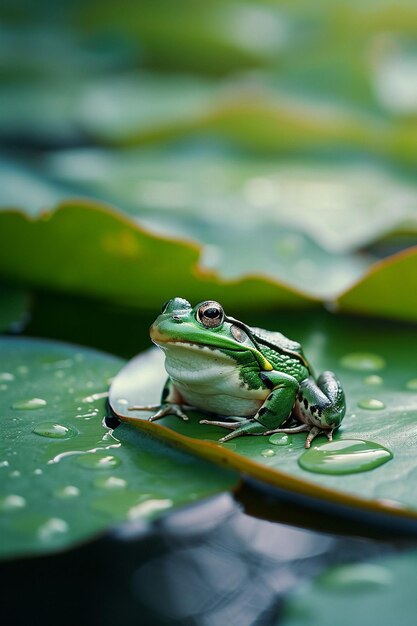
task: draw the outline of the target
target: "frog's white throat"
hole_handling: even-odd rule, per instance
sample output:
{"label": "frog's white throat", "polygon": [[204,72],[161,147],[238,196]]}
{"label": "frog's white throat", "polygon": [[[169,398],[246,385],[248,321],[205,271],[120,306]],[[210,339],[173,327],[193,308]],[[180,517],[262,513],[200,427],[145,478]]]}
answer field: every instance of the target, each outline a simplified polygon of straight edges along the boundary
{"label": "frog's white throat", "polygon": [[157,345],[165,352],[165,369],[186,402],[191,405],[212,412],[225,415],[253,415],[262,402],[266,391],[249,389],[240,375],[240,368],[235,359],[218,349],[187,342],[166,342]]}

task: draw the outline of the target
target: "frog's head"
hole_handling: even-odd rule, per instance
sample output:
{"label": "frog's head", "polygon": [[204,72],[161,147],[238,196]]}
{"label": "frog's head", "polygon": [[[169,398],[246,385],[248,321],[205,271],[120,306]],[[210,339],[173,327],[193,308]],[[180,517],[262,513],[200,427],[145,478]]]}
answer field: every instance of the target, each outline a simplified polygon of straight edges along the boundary
{"label": "frog's head", "polygon": [[244,352],[251,352],[263,370],[269,370],[273,369],[271,365],[263,355],[251,333],[250,329],[240,321],[227,317],[221,305],[215,301],[205,301],[198,304],[194,307],[185,299],[177,297],[170,300],[163,305],[162,311],[150,328],[150,335],[153,342],[165,350],[176,344],[193,347],[198,346],[203,346],[225,351],[237,357]]}

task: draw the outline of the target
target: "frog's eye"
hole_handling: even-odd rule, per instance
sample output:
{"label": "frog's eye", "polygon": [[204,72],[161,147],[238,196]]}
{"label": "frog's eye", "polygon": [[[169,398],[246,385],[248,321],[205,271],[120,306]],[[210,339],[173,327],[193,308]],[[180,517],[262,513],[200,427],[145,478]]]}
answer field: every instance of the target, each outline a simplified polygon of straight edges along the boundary
{"label": "frog's eye", "polygon": [[161,313],[162,315],[165,311],[170,301],[169,300],[167,301],[162,305],[161,309]]}
{"label": "frog's eye", "polygon": [[244,341],[249,338],[245,331],[238,326],[236,325],[232,325],[230,329],[230,331],[233,336],[235,340],[241,343],[246,342]]}
{"label": "frog's eye", "polygon": [[218,303],[213,301],[209,301],[202,304],[199,308],[197,312],[197,318],[199,322],[208,328],[212,328],[220,326],[222,324],[224,317],[224,313],[222,307]]}

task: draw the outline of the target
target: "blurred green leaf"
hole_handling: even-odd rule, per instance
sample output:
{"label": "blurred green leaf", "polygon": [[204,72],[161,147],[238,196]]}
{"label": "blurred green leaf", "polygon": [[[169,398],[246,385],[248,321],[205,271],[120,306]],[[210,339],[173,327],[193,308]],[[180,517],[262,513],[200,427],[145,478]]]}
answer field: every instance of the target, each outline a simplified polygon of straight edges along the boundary
{"label": "blurred green leaf", "polygon": [[145,520],[157,517],[173,507],[231,488],[236,484],[237,476],[166,447],[124,426],[112,431],[101,423],[107,412],[106,399],[109,380],[123,364],[121,360],[105,354],[71,345],[47,341],[3,338],[0,342],[2,360],[0,401],[2,413],[0,459],[1,558],[46,553],[71,547],[109,529],[117,523],[129,520]]}
{"label": "blurred green leaf", "polygon": [[[336,443],[353,440],[371,441],[393,452],[393,459],[376,469],[343,474],[307,472],[298,462],[304,451],[305,433],[297,434],[276,443],[267,436],[247,436],[234,439],[224,444],[218,444],[218,439],[228,432],[221,428],[198,424],[204,413],[191,411],[189,423],[170,415],[154,423],[146,421],[150,413],[126,411],[127,406],[157,403],[166,377],[163,353],[155,349],[130,361],[114,380],[110,392],[110,403],[122,420],[211,460],[237,468],[254,477],[293,492],[335,503],[352,506],[375,512],[388,512],[394,515],[417,517],[417,500],[414,485],[417,469],[415,452],[417,397],[417,374],[415,354],[416,341],[414,328],[327,316],[323,314],[300,313],[295,316],[282,316],[279,324],[274,317],[256,318],[255,323],[271,330],[277,330],[300,341],[317,374],[325,370],[333,370],[340,376],[347,398],[347,414],[334,438]],[[325,449],[326,437],[319,437],[313,442],[311,451]],[[360,456],[353,454],[349,459],[356,465]],[[226,313],[234,315],[229,306]]]}
{"label": "blurred green leaf", "polygon": [[196,245],[152,235],[138,226],[132,221],[104,206],[83,201],[74,201],[62,205],[52,212],[44,213],[37,219],[29,219],[22,213],[11,211],[0,212],[0,274],[9,279],[28,285],[94,297],[143,309],[157,309],[168,296],[181,295],[193,300],[204,300],[209,295],[233,306],[238,304],[243,308],[255,307],[260,309],[275,306],[309,306],[313,300],[278,282],[255,276],[226,281],[199,266],[200,248]]}
{"label": "blurred green leaf", "polygon": [[417,321],[417,292],[416,287],[417,265],[417,247],[413,247],[388,258],[373,266],[367,274],[337,299],[337,307],[344,311],[362,314],[372,315],[409,321]]}

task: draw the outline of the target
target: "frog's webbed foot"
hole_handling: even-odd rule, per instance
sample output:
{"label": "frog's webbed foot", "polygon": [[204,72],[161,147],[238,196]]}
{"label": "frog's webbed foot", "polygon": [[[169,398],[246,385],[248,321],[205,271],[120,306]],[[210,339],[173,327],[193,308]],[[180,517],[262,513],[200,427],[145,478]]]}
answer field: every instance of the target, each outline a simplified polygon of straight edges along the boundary
{"label": "frog's webbed foot", "polygon": [[128,410],[133,411],[133,410],[156,411],[153,415],[147,419],[152,422],[162,418],[168,415],[175,415],[179,417],[184,421],[188,421],[189,417],[184,413],[182,409],[188,410],[194,408],[187,405],[183,405],[172,403],[165,403],[158,405],[142,405],[138,406],[128,407]]}

